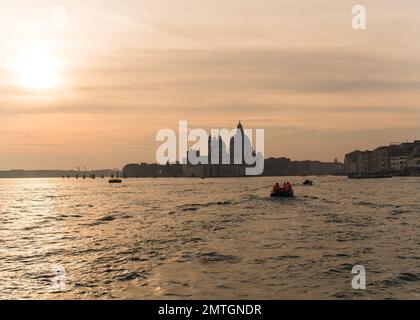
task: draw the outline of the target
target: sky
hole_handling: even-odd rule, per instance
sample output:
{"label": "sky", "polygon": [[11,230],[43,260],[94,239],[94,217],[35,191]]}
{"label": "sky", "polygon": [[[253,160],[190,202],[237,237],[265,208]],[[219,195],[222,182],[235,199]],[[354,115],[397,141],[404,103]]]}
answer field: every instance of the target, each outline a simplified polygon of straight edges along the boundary
{"label": "sky", "polygon": [[[234,128],[240,119],[246,129],[265,129],[265,156],[286,156],[295,160],[343,160],[345,154],[357,149],[370,149],[393,142],[402,142],[420,139],[420,2],[416,0],[392,0],[339,1],[317,0],[145,0],[141,1],[101,0],[0,0],[0,169],[27,169],[120,168],[127,163],[154,162],[157,147],[156,134],[162,128],[177,128],[179,120],[187,120],[190,128]],[[361,3],[367,10],[367,30],[353,30],[352,25],[352,6]]]}

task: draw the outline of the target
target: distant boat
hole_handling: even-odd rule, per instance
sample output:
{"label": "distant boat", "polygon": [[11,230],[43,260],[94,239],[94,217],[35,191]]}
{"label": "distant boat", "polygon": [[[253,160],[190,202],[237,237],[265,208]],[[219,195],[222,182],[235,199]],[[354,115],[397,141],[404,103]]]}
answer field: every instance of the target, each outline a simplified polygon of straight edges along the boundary
{"label": "distant boat", "polygon": [[311,180],[305,180],[303,183],[303,185],[308,186],[312,186],[313,185],[313,181]]}
{"label": "distant boat", "polygon": [[112,174],[111,177],[111,179],[109,181],[110,184],[118,184],[123,182],[121,181],[123,180],[119,179],[119,174],[117,170],[117,177],[115,178],[114,179]]}

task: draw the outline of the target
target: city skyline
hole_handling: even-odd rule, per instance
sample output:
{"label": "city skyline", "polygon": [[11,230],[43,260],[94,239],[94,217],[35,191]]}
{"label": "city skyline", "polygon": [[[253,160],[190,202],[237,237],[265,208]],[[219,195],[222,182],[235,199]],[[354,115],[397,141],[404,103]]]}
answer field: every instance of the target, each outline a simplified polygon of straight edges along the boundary
{"label": "city skyline", "polygon": [[[155,162],[156,134],[161,128],[175,128],[179,120],[188,120],[192,128],[230,128],[239,118],[250,128],[265,129],[266,156],[285,156],[298,160],[343,161],[345,154],[356,149],[366,150],[393,142],[418,140],[420,136],[419,119],[420,45],[417,40],[420,31],[419,2],[368,1],[367,6],[367,30],[355,31],[351,26],[353,1],[342,1],[333,5],[325,0],[299,4],[292,1],[219,1],[198,3],[191,0],[144,1],[123,3],[116,1],[57,1],[64,10],[63,25],[54,26],[55,12],[50,1],[42,0],[32,4],[19,0],[4,6],[0,16],[1,40],[0,47],[0,115],[3,123],[0,132],[0,169],[53,169],[82,167],[95,168],[115,168],[131,162]],[[22,16],[22,6],[32,14]]]}

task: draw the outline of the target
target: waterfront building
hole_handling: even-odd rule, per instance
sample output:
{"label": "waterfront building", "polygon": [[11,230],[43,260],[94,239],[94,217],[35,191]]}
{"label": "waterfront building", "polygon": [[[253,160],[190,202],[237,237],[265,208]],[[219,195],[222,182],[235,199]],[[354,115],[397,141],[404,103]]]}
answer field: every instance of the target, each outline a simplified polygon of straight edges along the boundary
{"label": "waterfront building", "polygon": [[372,151],[353,151],[345,156],[345,170],[348,175],[368,176],[373,175],[380,175],[384,174],[391,175],[420,175],[420,139],[411,143],[401,143],[380,147]]}

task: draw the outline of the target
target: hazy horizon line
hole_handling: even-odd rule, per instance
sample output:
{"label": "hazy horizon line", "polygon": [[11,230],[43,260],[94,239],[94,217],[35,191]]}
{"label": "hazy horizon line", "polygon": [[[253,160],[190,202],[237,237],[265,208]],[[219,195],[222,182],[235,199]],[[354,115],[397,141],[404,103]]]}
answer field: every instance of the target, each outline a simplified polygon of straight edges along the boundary
{"label": "hazy horizon line", "polygon": [[[129,162],[125,164],[120,168],[112,168],[90,169],[86,168],[85,170],[74,168],[67,169],[63,168],[54,168],[42,169],[36,168],[38,169],[32,168],[0,168],[0,172],[21,171],[69,171],[82,172],[105,171],[109,171],[122,170],[124,166],[131,164],[140,164],[157,165],[166,166],[155,162],[147,162],[141,161],[139,162]],[[273,159],[288,159],[292,162],[313,162],[330,163],[334,163],[336,160],[331,161],[315,160],[308,159],[302,160],[298,160],[285,156],[269,156],[264,158],[264,160]],[[336,158],[338,163],[345,163]],[[176,165],[177,163],[170,163],[170,165]],[[178,164],[185,165],[187,164],[178,163]],[[201,165],[203,164],[198,164]]]}

